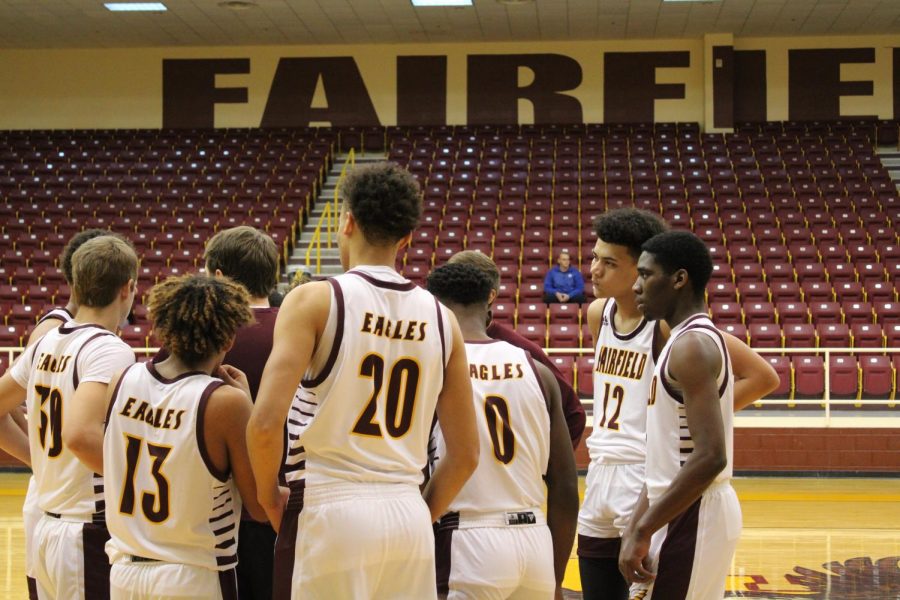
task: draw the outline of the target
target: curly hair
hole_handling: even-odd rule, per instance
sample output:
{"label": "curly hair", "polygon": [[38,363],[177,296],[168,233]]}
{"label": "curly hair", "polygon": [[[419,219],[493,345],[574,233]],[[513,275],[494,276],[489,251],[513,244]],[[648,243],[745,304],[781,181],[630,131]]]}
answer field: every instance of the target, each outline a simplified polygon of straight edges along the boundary
{"label": "curly hair", "polygon": [[71,286],[74,281],[72,266],[72,258],[76,251],[86,242],[99,236],[112,235],[120,237],[108,230],[100,229],[87,229],[77,233],[69,240],[62,252],[60,260],[60,267],[67,283]]}
{"label": "curly hair", "polygon": [[408,171],[391,162],[380,162],[374,164],[356,167],[349,174],[342,185],[341,194],[346,201],[349,211],[359,225],[367,241],[374,246],[384,246],[393,244],[415,230],[418,225],[422,212],[422,197],[418,183]]}
{"label": "curly hair", "polygon": [[178,277],[171,277],[156,285],[150,291],[148,307],[155,335],[166,349],[190,366],[195,366],[222,351],[233,339],[238,329],[254,320],[253,313],[249,305],[250,298],[246,288],[225,277],[213,277],[202,275],[191,274]]}
{"label": "curly hair", "polygon": [[636,262],[641,253],[642,246],[646,241],[668,229],[666,222],[658,215],[649,211],[632,208],[619,208],[605,213],[596,217],[593,223],[593,229],[598,238],[606,243],[626,247]]}
{"label": "curly hair", "polygon": [[427,279],[427,289],[442,302],[464,306],[482,303],[486,304],[493,289],[493,283],[490,277],[477,267],[470,264],[458,262],[445,264],[431,272]]}
{"label": "curly hair", "polygon": [[220,231],[207,242],[204,256],[208,271],[211,275],[218,269],[226,276],[245,286],[252,296],[259,298],[267,297],[277,285],[279,258],[278,247],[270,236],[250,226],[239,226]]}
{"label": "curly hair", "polygon": [[493,290],[499,290],[500,282],[500,273],[498,268],[491,258],[485,254],[476,250],[465,250],[455,253],[449,260],[447,264],[463,264],[471,266],[479,270],[490,278]]}
{"label": "curly hair", "polygon": [[669,276],[679,269],[684,269],[688,274],[693,292],[695,297],[703,297],[706,286],[712,273],[713,264],[707,245],[698,237],[691,232],[683,231],[668,231],[652,238],[644,243],[642,247],[643,251],[653,255],[654,259]]}

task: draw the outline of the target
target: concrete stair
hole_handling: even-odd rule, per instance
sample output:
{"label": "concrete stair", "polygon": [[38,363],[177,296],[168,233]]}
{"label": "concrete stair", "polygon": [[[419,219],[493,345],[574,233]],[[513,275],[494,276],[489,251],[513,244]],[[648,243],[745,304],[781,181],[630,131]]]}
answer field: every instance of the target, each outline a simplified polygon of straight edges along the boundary
{"label": "concrete stair", "polygon": [[888,171],[889,175],[897,188],[900,192],[900,150],[895,147],[890,147],[886,148],[882,147],[875,150],[881,162]]}
{"label": "concrete stair", "polygon": [[[327,248],[323,235],[321,255],[321,270],[316,272],[315,255],[315,249],[310,256],[310,267],[306,266],[306,254],[316,227],[327,203],[333,201],[335,187],[339,178],[341,170],[347,161],[348,154],[336,154],[332,166],[308,219],[306,224],[302,230],[288,263],[286,273],[288,280],[296,270],[308,270],[315,276],[329,276],[339,274],[343,272],[340,262],[338,250],[334,238],[331,248]],[[356,153],[355,158],[356,164],[362,164],[376,162],[385,160],[385,155],[378,153]]]}

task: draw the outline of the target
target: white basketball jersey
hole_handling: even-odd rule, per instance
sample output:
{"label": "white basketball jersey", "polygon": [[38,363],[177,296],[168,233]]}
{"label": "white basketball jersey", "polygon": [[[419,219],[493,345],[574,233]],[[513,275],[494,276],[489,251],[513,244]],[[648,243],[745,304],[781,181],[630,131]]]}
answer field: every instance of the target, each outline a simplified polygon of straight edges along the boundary
{"label": "white basketball jersey", "polygon": [[109,410],[103,448],[106,481],[107,523],[111,537],[107,550],[113,563],[124,554],[218,570],[233,568],[236,563],[237,524],[241,513],[241,500],[230,473],[219,471],[211,461],[204,443],[204,415],[209,397],[223,382],[204,373],[186,373],[174,379],[167,379],[158,373],[152,363],[140,363],[128,369],[118,383]]}
{"label": "white basketball jersey", "polygon": [[689,430],[682,396],[679,390],[672,386],[667,367],[673,344],[685,333],[708,335],[719,348],[722,362],[722,367],[717,377],[719,399],[727,451],[727,466],[715,477],[715,482],[728,480],[732,477],[733,465],[733,403],[734,379],[729,356],[723,337],[706,314],[697,314],[687,319],[672,330],[670,338],[661,352],[659,361],[654,374],[654,386],[647,412],[647,457],[645,471],[649,500],[653,501],[665,492],[693,450],[694,444]]}
{"label": "white basketball jersey", "polygon": [[427,444],[452,340],[448,312],[431,294],[386,267],[360,267],[331,279],[331,307],[324,335],[296,395],[288,420],[289,447],[285,472],[289,481],[305,478],[307,486],[335,482],[379,482],[421,484],[427,460]]}
{"label": "white basketball jersey", "polygon": [[[466,342],[466,349],[472,385],[480,447],[478,467],[449,506],[448,512],[491,513],[541,507],[546,499],[546,488],[543,478],[547,471],[550,449],[550,415],[544,392],[534,364],[527,352],[504,341],[494,340],[482,342]],[[438,424],[435,429],[435,454],[433,461],[436,465],[447,450]]]}
{"label": "white basketball jersey", "polygon": [[71,322],[50,331],[27,351],[13,367],[13,376],[27,391],[28,432],[32,465],[36,484],[37,504],[42,511],[80,519],[99,521],[103,519],[103,478],[86,467],[67,449],[62,438],[62,427],[77,387],[83,381],[106,383],[122,368],[134,362],[133,351],[114,334],[96,325],[79,325]]}
{"label": "white basketball jersey", "polygon": [[596,341],[593,377],[594,400],[593,429],[586,442],[591,461],[597,464],[635,464],[644,462],[646,451],[646,424],[647,404],[655,366],[654,343],[658,330],[658,323],[643,319],[635,329],[627,334],[616,331],[614,318],[617,308],[614,300],[610,299],[604,305],[602,319]]}
{"label": "white basketball jersey", "polygon": [[56,307],[45,313],[38,319],[37,324],[39,324],[51,319],[58,320],[66,323],[74,319],[74,316],[64,307]]}

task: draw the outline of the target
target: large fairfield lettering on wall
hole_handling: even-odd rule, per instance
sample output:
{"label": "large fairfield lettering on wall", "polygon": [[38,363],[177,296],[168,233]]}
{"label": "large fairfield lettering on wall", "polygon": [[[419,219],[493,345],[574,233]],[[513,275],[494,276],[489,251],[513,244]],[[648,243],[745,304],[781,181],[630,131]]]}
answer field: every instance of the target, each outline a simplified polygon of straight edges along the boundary
{"label": "large fairfield lettering on wall", "polygon": [[[710,52],[715,68],[704,65],[704,54],[696,49],[667,51],[579,51],[578,58],[561,53],[501,53],[386,55],[373,72],[373,62],[350,56],[278,58],[270,82],[261,84],[250,57],[162,59],[162,126],[204,128],[215,126],[216,105],[248,104],[248,97],[266,98],[261,113],[247,124],[268,127],[298,127],[320,124],[339,126],[487,124],[611,122],[616,123],[660,121],[660,107],[665,106],[664,119],[703,120],[703,102],[712,102],[713,127],[729,128],[744,121],[832,119],[857,116],[900,117],[900,47],[886,54],[871,47],[833,48],[791,48],[783,51],[715,44]],[[889,80],[866,81],[875,76],[842,76],[842,65],[861,65],[859,73],[887,57],[893,62]],[[231,85],[217,84],[218,75],[230,75]],[[713,90],[704,98],[703,86]],[[889,100],[887,110],[879,98]]]}

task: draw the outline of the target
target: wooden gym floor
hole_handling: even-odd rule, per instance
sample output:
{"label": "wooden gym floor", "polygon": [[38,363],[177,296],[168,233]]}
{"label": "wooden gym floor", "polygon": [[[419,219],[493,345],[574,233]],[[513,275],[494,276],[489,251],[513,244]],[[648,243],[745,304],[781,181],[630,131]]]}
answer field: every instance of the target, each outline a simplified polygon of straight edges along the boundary
{"label": "wooden gym floor", "polygon": [[[738,478],[735,482],[743,510],[744,528],[729,577],[726,597],[733,598],[779,599],[800,598],[820,600],[883,600],[900,598],[900,479]],[[24,576],[24,550],[21,508],[28,476],[20,473],[0,473],[0,600],[19,600],[27,598]],[[565,581],[568,598],[581,598],[577,562],[574,557],[570,562]]]}

